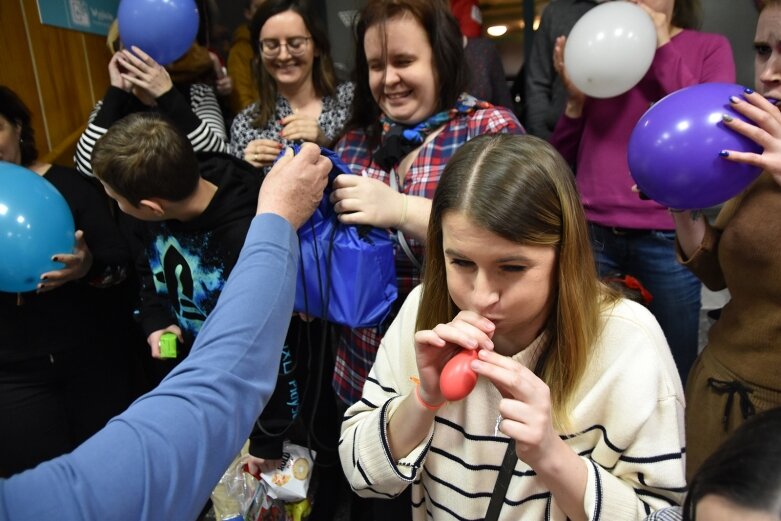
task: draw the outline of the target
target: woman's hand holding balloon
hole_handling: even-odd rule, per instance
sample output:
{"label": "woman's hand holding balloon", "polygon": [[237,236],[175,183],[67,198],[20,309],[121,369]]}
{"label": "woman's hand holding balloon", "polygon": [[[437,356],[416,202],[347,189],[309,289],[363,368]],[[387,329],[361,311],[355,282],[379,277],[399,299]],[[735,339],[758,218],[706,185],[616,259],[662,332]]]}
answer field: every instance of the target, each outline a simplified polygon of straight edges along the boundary
{"label": "woman's hand holding balloon", "polygon": [[326,146],[329,140],[322,130],[317,120],[308,116],[301,114],[292,114],[280,120],[283,128],[279,135],[290,141],[306,141],[316,143],[321,146]]}
{"label": "woman's hand holding balloon", "polygon": [[564,61],[564,50],[566,43],[566,36],[558,36],[555,42],[553,59],[554,67],[562,82],[568,95],[565,109],[565,113],[568,117],[576,119],[581,117],[583,106],[585,102],[586,96],[571,80],[568,74]]}
{"label": "woman's hand holding balloon", "polygon": [[125,49],[121,51],[120,64],[128,71],[121,76],[142,93],[153,99],[158,98],[173,88],[173,83],[167,70],[139,48],[134,46],[131,51]]}
{"label": "woman's hand holding balloon", "polygon": [[399,459],[407,455],[412,449],[420,444],[430,430],[435,411],[445,404],[446,398],[440,388],[442,372],[446,365],[457,355],[465,351],[472,352],[478,349],[493,350],[494,346],[491,338],[495,329],[494,324],[476,313],[462,310],[450,323],[439,324],[432,329],[418,331],[414,337],[414,341],[418,374],[416,387],[402,402],[395,414],[390,417],[388,428],[388,441],[394,459]]}
{"label": "woman's hand holding balloon", "polygon": [[111,86],[118,88],[126,92],[130,92],[133,85],[128,80],[123,77],[120,67],[120,63],[122,55],[121,51],[114,54],[111,59],[108,66],[109,77]]}
{"label": "woman's hand holding balloon", "polygon": [[752,125],[736,118],[722,117],[725,125],[755,142],[764,149],[762,153],[728,150],[723,151],[722,155],[725,159],[735,162],[747,164],[761,168],[771,174],[779,185],[781,185],[781,110],[761,95],[752,91],[747,91],[743,100],[735,96],[730,98],[732,108],[757,124]]}
{"label": "woman's hand holding balloon", "polygon": [[636,4],[648,14],[653,22],[657,33],[657,49],[669,42],[671,38],[670,29],[670,21],[665,13],[655,10],[646,4],[644,0],[628,0],[632,3]]}
{"label": "woman's hand holding balloon", "polygon": [[463,349],[473,350],[480,349],[491,351],[494,347],[491,338],[495,328],[494,324],[485,318],[471,311],[461,311],[452,321],[446,324],[440,324],[431,330],[420,330],[415,335],[416,358],[420,383],[419,391],[420,398],[429,404],[440,404],[446,400],[440,388],[440,377],[447,363]]}
{"label": "woman's hand holding balloon", "polygon": [[514,440],[517,457],[530,465],[552,493],[558,505],[569,519],[588,519],[582,506],[588,475],[586,464],[559,436],[553,427],[549,387],[529,369],[508,357],[486,350],[480,350],[478,354],[478,360],[471,362],[474,372],[491,380],[503,397],[499,405],[500,421],[497,429]]}
{"label": "woman's hand holding balloon", "polygon": [[92,265],[93,259],[92,255],[84,239],[84,235],[83,231],[79,230],[74,233],[76,240],[73,253],[66,253],[56,254],[53,258],[54,261],[62,263],[65,266],[61,269],[47,272],[41,275],[41,281],[38,285],[37,292],[40,293],[52,290],[59,287],[68,282],[83,278],[89,271]]}
{"label": "woman's hand holding balloon", "polygon": [[516,450],[518,457],[533,467],[550,453],[552,448],[560,439],[554,430],[552,421],[550,391],[547,385],[526,367],[510,358],[493,352],[481,351],[478,355],[478,360],[472,363],[472,367],[478,374],[486,377],[496,386],[503,398],[499,406],[499,411],[502,417],[499,430],[516,441]]}

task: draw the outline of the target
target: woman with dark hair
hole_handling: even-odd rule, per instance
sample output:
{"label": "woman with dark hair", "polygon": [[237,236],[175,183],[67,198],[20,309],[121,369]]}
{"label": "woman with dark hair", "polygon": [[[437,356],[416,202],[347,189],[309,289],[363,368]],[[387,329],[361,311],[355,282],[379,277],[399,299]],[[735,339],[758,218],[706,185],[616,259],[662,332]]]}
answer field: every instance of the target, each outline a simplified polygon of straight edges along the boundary
{"label": "woman with dark hair", "polygon": [[267,0],[257,10],[250,24],[250,34],[256,57],[253,66],[258,92],[258,100],[236,116],[231,127],[231,152],[257,167],[268,169],[285,145],[310,141],[325,147],[331,145],[341,132],[349,114],[354,88],[351,83],[337,84],[326,33],[304,0]]}
{"label": "woman with dark hair", "polygon": [[701,283],[676,261],[674,223],[666,208],[653,201],[640,200],[632,190],[633,183],[627,161],[628,144],[632,130],[650,105],[676,90],[704,82],[735,82],[735,67],[729,42],[724,36],[697,31],[699,0],[632,0],[648,14],[656,28],[657,47],[650,69],[641,81],[626,93],[607,99],[587,97],[569,81],[563,59],[566,38],[558,37],[554,50],[554,65],[567,90],[566,106],[549,140],[569,163],[575,165],[577,185],[585,208],[600,277],[616,272],[634,276],[653,296],[649,306],[668,338],[681,378],[684,382],[697,355]]}
{"label": "woman with dark hair", "polygon": [[36,291],[14,294],[0,292],[0,424],[0,478],[8,476],[70,451],[99,429],[114,415],[122,411],[130,400],[125,362],[120,362],[122,343],[114,340],[128,336],[122,331],[112,331],[109,325],[122,323],[121,319],[111,318],[111,294],[116,288],[108,289],[124,279],[131,255],[110,214],[108,201],[97,187],[72,169],[41,162],[38,158],[29,110],[15,93],[5,86],[0,86],[0,160],[23,166],[44,177],[63,195],[71,210],[77,229],[74,251],[57,254],[61,269],[42,274]]}
{"label": "woman with dark hair", "polygon": [[[509,109],[492,106],[465,93],[468,81],[461,34],[457,23],[444,2],[424,0],[370,0],[359,16],[356,29],[355,96],[352,116],[345,134],[335,146],[335,150],[355,175],[340,175],[334,181],[332,198],[341,223],[367,225],[395,230],[400,244],[396,258],[398,300],[392,315],[413,287],[419,283],[425,236],[433,194],[446,163],[463,144],[481,134],[522,133],[523,128]],[[338,335],[334,384],[339,397],[347,406],[359,400],[367,373],[374,361],[381,337],[393,316],[377,327],[370,329],[341,329]]]}
{"label": "woman with dark hair", "polygon": [[[584,216],[570,168],[550,145],[534,136],[480,136],[462,146],[445,168],[433,198],[427,238],[427,254],[422,285],[412,291],[384,337],[359,402],[346,411],[339,454],[349,481],[359,495],[391,498],[411,486],[413,519],[481,519],[508,520],[527,519],[574,520],[596,519],[637,520],[662,507],[679,504],[684,489],[683,390],[662,331],[652,315],[642,305],[620,298],[597,279]],[[455,356],[471,355],[463,371],[474,371],[477,383],[464,399],[449,397],[442,389],[462,382],[447,379],[445,367]]]}

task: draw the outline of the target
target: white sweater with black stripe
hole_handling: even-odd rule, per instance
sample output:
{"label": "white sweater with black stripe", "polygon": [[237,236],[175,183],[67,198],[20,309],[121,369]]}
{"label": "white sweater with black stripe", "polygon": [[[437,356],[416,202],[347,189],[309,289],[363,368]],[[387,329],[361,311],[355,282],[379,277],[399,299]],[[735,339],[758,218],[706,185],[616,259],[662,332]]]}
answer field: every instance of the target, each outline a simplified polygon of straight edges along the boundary
{"label": "white sweater with black stripe", "polygon": [[[656,509],[680,503],[685,488],[684,465],[684,401],[682,387],[664,335],[653,316],[641,305],[623,299],[603,312],[604,327],[599,342],[593,346],[588,367],[576,393],[571,419],[572,431],[560,434],[569,446],[585,460],[589,473],[583,508],[591,520],[640,520]],[[383,340],[363,392],[362,400],[347,410],[341,433],[340,456],[348,480],[361,497],[395,497],[412,482],[413,519],[478,520],[484,517],[509,438],[494,433],[500,395],[490,381],[481,377],[472,393],[463,401],[449,403],[439,410],[429,437],[401,461],[393,461],[386,442],[386,423],[401,403],[400,397],[415,391],[409,376],[417,375],[413,337],[421,289],[417,287],[410,295]],[[500,517],[504,520],[566,520],[555,499],[526,463],[517,462]],[[527,366],[533,365],[533,345],[513,357]]]}

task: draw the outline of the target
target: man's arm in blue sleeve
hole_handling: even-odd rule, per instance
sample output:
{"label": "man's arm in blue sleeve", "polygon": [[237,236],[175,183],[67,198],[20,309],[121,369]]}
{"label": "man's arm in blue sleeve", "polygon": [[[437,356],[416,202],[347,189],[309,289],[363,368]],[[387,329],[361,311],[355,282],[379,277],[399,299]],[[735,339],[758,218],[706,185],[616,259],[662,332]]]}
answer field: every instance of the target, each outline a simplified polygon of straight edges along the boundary
{"label": "man's arm in blue sleeve", "polygon": [[0,482],[0,520],[154,520],[195,519],[217,481],[249,435],[251,427],[274,390],[281,350],[292,311],[298,258],[297,235],[288,222],[275,214],[264,214],[254,219],[241,254],[215,309],[203,327],[189,356],[154,390],[138,399],[127,411],[110,421],[107,426],[71,453]]}

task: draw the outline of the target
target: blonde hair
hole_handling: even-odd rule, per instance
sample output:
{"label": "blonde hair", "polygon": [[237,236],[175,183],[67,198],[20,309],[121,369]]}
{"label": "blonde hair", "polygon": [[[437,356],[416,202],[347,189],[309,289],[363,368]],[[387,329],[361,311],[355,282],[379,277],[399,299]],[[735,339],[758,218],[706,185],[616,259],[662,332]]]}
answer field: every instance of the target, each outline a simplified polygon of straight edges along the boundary
{"label": "blonde hair", "polygon": [[463,145],[447,164],[434,196],[428,230],[426,261],[423,282],[424,289],[417,319],[417,329],[431,329],[438,324],[451,321],[458,311],[448,292],[443,247],[442,217],[447,212],[460,211],[476,225],[506,239],[520,244],[550,246],[556,249],[557,259],[554,307],[544,328],[545,340],[535,372],[550,388],[554,426],[561,429],[567,428],[574,393],[587,365],[589,352],[600,334],[600,313],[602,305],[617,298],[615,294],[599,282],[589,242],[587,225],[571,171],[561,156],[546,142],[535,137],[499,134],[480,136]]}

